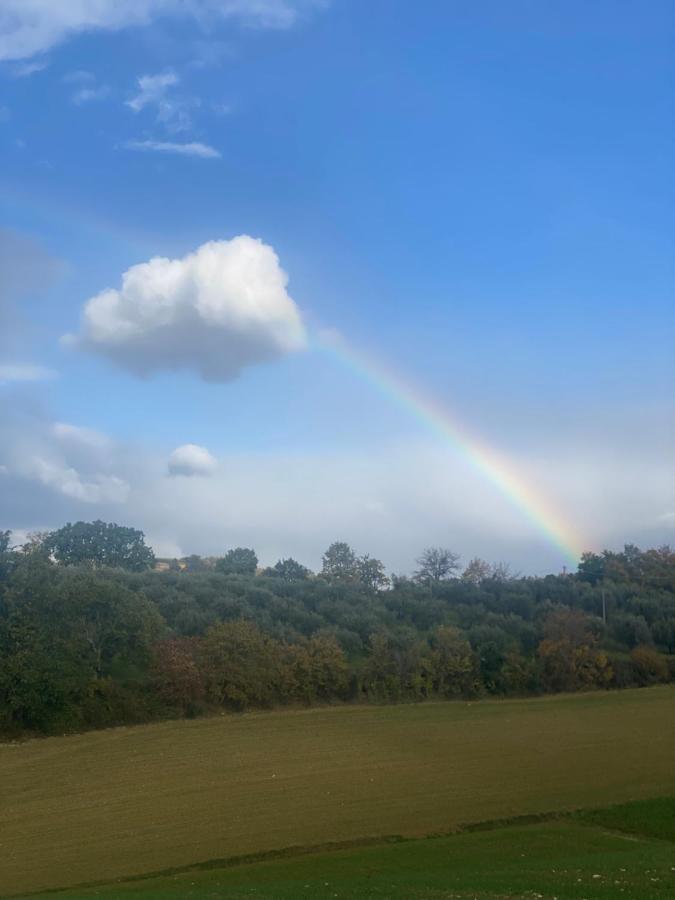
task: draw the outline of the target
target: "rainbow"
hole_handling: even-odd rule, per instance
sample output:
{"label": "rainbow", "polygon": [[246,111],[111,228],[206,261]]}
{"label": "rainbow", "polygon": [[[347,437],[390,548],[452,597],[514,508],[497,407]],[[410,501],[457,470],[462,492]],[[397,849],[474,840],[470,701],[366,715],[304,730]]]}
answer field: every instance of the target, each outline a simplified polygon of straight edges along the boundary
{"label": "rainbow", "polygon": [[312,345],[328,354],[369,384],[397,406],[422,423],[464,459],[471,467],[496,488],[528,519],[543,536],[561,552],[566,562],[576,567],[583,551],[584,542],[559,511],[555,510],[548,499],[528,485],[511,463],[476,438],[442,406],[372,357],[356,350],[333,332],[321,332],[312,338]]}

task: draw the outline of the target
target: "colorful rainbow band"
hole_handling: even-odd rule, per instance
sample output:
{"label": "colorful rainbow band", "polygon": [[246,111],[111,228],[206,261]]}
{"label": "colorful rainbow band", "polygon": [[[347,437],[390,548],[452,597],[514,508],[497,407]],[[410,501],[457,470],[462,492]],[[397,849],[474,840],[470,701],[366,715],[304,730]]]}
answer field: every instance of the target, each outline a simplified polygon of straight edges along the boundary
{"label": "colorful rainbow band", "polygon": [[512,464],[475,438],[445,409],[371,357],[357,351],[338,336],[329,332],[323,332],[313,337],[312,345],[330,355],[367,382],[400,408],[420,421],[463,457],[468,464],[496,488],[535,526],[536,530],[561,552],[566,563],[576,566],[584,549],[578,535],[564,519],[563,515],[552,508],[550,501],[532,488],[515,470]]}

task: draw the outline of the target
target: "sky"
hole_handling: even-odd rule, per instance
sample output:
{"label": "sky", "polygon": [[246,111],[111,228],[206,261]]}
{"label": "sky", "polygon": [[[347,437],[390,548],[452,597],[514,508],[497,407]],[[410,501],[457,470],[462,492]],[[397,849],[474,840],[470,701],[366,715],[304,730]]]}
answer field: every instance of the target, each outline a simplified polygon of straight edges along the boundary
{"label": "sky", "polygon": [[254,546],[263,565],[290,555],[317,570],[326,547],[336,539],[381,559],[392,572],[410,572],[424,546],[441,546],[536,574],[573,567],[581,551],[675,541],[675,423],[674,184],[675,10],[670,2],[479,0],[76,0],[0,0],[0,524],[21,539],[29,532],[99,518],[141,528],[158,555],[221,554],[233,546]]}

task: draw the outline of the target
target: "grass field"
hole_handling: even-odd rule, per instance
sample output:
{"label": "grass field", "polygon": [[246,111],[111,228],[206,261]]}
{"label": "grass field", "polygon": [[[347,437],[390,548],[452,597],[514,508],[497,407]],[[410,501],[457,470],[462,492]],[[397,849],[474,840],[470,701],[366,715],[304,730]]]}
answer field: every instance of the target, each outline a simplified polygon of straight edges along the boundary
{"label": "grass field", "polygon": [[[319,709],[177,722],[0,746],[0,894],[27,892],[116,879],[289,847],[301,847],[387,835],[413,837],[448,831],[459,824],[554,811],[607,806],[624,801],[675,794],[675,688],[663,687],[648,690],[552,697],[534,700]],[[482,852],[504,845],[500,865],[506,867],[487,894],[464,893],[459,880],[455,896],[515,896],[529,851],[540,868],[556,847],[581,870],[584,847],[615,872],[614,862],[639,852],[640,866],[666,875],[666,860],[673,866],[673,845],[648,834],[636,813],[635,835],[617,834],[602,822],[582,818],[412,842],[260,863],[255,866],[198,873],[200,879],[225,879],[228,886],[201,887],[191,875],[180,875],[174,891],[167,879],[153,894],[150,882],[135,883],[143,897],[189,896],[195,880],[195,896],[303,897],[297,878],[311,886],[303,896],[326,896],[340,866],[354,867],[338,897],[450,897],[446,871],[436,886],[420,881],[423,873],[443,866],[437,861],[455,855],[458,867],[478,866]],[[563,897],[621,897],[620,884],[612,894],[600,870],[598,884],[575,882]],[[660,882],[648,882],[649,892],[625,896],[667,897]],[[364,867],[378,877],[370,894],[363,892]],[[256,886],[267,871],[277,887],[265,894]],[[511,895],[501,889],[505,876],[515,879]],[[97,896],[94,891],[70,893],[74,897]]]}
{"label": "grass field", "polygon": [[572,816],[536,824],[504,826],[457,835],[298,857],[233,867],[189,872],[100,888],[83,889],[56,894],[57,900],[88,900],[97,897],[125,900],[165,900],[257,897],[269,900],[381,898],[393,900],[436,900],[454,898],[493,900],[508,898],[573,900],[607,900],[614,897],[626,900],[664,900],[675,897],[675,798],[644,801],[594,812],[588,816]]}

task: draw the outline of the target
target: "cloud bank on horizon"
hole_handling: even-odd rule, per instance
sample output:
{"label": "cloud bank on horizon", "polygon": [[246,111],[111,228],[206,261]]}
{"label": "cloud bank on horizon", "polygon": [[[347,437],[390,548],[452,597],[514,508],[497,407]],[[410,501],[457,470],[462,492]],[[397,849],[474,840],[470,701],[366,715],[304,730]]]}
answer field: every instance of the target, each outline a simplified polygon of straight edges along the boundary
{"label": "cloud bank on horizon", "polygon": [[66,342],[104,356],[137,375],[146,376],[162,371],[189,370],[212,382],[233,380],[245,367],[273,360],[307,347],[307,336],[300,311],[286,291],[288,279],[272,247],[244,234],[227,241],[210,241],[180,259],[155,258],[132,267],[123,274],[121,289],[107,289],[86,302],[80,332],[76,337],[66,336]]}

